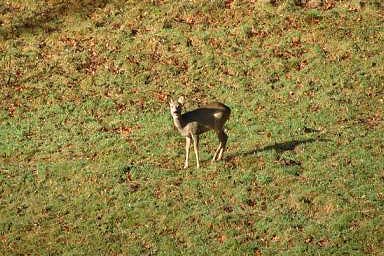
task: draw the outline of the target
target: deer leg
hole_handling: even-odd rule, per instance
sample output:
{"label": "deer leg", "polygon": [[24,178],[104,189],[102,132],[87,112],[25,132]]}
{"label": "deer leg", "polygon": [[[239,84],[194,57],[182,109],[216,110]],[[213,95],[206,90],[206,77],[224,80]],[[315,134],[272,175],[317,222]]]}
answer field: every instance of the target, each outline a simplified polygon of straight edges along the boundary
{"label": "deer leg", "polygon": [[221,148],[221,143],[216,150],[214,155],[212,159],[212,162],[215,162],[217,159],[218,154]]}
{"label": "deer leg", "polygon": [[228,139],[228,135],[226,134],[225,133],[223,129],[220,133],[220,141],[221,147],[217,160],[221,160],[224,152],[226,148],[226,144]]}
{"label": "deer leg", "polygon": [[198,151],[199,141],[199,136],[197,135],[192,135],[193,142],[194,144],[194,148],[196,159],[197,168],[201,167],[200,166],[199,161]]}
{"label": "deer leg", "polygon": [[190,137],[186,137],[186,144],[185,148],[186,152],[186,156],[185,160],[184,169],[188,168],[189,153],[191,141],[191,138]]}
{"label": "deer leg", "polygon": [[216,132],[220,143],[219,144],[218,148],[216,150],[214,155],[212,159],[212,162],[216,161],[217,159],[218,154],[222,146],[220,134],[220,132]]}

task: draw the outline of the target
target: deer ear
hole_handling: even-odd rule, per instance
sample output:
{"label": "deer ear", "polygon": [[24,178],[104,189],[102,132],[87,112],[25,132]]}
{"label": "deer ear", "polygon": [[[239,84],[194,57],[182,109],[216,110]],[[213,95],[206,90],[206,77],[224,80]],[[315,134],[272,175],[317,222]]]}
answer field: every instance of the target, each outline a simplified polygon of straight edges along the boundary
{"label": "deer ear", "polygon": [[172,98],[171,97],[169,104],[170,105],[174,104],[174,102]]}
{"label": "deer ear", "polygon": [[182,96],[180,96],[178,100],[178,104],[179,103],[183,105],[185,101],[184,97]]}

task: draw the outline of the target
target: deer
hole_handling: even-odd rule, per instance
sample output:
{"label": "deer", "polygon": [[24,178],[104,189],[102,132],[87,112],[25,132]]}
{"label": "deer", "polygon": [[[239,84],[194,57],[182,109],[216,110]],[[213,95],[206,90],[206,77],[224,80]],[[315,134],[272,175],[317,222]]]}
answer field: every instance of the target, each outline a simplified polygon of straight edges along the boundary
{"label": "deer", "polygon": [[212,162],[219,161],[222,159],[225,150],[228,137],[224,130],[224,126],[227,120],[229,119],[231,111],[229,107],[219,102],[214,102],[182,114],[182,112],[185,100],[183,96],[180,96],[176,102],[170,99],[169,105],[174,125],[180,134],[185,137],[186,141],[185,148],[186,154],[185,158],[184,169],[187,169],[189,165],[189,152],[192,139],[196,160],[196,167],[200,168],[198,149],[199,145],[199,135],[212,130],[216,133],[219,140],[219,145],[212,159]]}

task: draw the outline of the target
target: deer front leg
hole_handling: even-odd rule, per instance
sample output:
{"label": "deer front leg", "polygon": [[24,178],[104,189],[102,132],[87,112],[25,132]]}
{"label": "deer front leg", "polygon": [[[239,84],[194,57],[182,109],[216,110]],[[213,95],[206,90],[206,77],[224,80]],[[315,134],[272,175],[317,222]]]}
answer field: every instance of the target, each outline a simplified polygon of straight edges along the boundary
{"label": "deer front leg", "polygon": [[198,151],[199,141],[199,136],[197,135],[192,135],[192,137],[194,144],[194,148],[196,159],[197,168],[201,167],[200,166],[199,161]]}
{"label": "deer front leg", "polygon": [[186,156],[185,160],[184,169],[188,168],[189,153],[191,141],[191,138],[190,137],[186,137],[186,144],[185,148],[186,152]]}

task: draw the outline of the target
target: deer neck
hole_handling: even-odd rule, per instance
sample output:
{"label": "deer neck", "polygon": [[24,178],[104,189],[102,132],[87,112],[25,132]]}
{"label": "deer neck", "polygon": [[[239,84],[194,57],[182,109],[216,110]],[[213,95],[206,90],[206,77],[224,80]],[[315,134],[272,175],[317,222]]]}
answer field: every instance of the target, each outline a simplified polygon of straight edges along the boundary
{"label": "deer neck", "polygon": [[185,126],[184,123],[180,115],[174,115],[173,118],[174,124],[178,131],[183,135],[187,134],[186,133],[185,128],[184,130]]}

